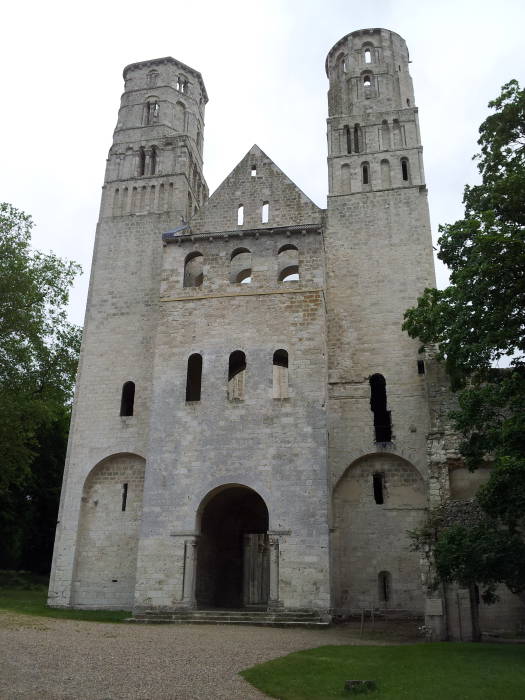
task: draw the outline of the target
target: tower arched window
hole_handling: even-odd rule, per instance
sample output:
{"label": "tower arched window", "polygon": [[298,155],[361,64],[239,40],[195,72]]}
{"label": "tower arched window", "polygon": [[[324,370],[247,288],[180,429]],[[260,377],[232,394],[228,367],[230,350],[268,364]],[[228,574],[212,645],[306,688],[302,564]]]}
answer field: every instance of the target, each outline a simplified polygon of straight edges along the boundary
{"label": "tower arched window", "polygon": [[158,71],[154,70],[152,70],[148,72],[147,76],[146,83],[148,87],[155,87],[157,84],[159,75]]}
{"label": "tower arched window", "polygon": [[245,353],[239,350],[230,353],[228,369],[228,397],[230,401],[237,400],[244,400],[245,395],[246,361]]}
{"label": "tower arched window", "polygon": [[345,125],[343,130],[344,140],[344,146],[346,150],[346,153],[351,154],[352,152],[352,133],[348,125]]}
{"label": "tower arched window", "polygon": [[391,187],[391,175],[390,164],[388,159],[382,159],[380,164],[381,172],[381,186],[384,190]]}
{"label": "tower arched window", "polygon": [[365,73],[363,76],[363,86],[366,88],[370,88],[372,85],[372,81],[371,79],[372,77],[370,73]]}
{"label": "tower arched window", "polygon": [[387,403],[386,382],[384,376],[380,374],[373,374],[369,379],[371,392],[370,405],[374,418],[374,423],[375,441],[379,443],[390,443],[392,438],[391,412],[387,410]]}
{"label": "tower arched window", "polygon": [[299,281],[299,256],[297,247],[291,244],[286,244],[279,249],[278,254],[278,282],[294,282]]}
{"label": "tower arched window", "polygon": [[184,268],[184,272],[183,287],[197,287],[202,285],[203,281],[203,255],[197,251],[193,251],[186,256]]}
{"label": "tower arched window", "polygon": [[288,375],[288,368],[289,364],[288,359],[288,352],[282,348],[274,352],[273,359],[273,398],[278,399],[284,399],[289,398]]}
{"label": "tower arched window", "polygon": [[351,175],[350,164],[346,163],[341,166],[340,172],[341,176],[341,194],[346,194],[351,192]]}
{"label": "tower arched window", "polygon": [[370,185],[371,183],[370,172],[370,167],[368,162],[365,162],[361,164],[362,183],[364,185]]}
{"label": "tower arched window", "polygon": [[200,401],[201,395],[202,363],[202,355],[195,353],[188,358],[187,371],[186,394],[186,402]]}
{"label": "tower arched window", "polygon": [[408,159],[404,157],[404,158],[401,159],[401,166],[402,180],[407,183],[410,183],[410,172]]}
{"label": "tower arched window", "polygon": [[158,122],[160,110],[159,102],[157,98],[149,98],[146,104],[146,125],[152,125]]}
{"label": "tower arched window", "polygon": [[251,252],[246,248],[237,248],[232,252],[230,262],[230,283],[235,284],[249,284],[252,280],[252,259]]}
{"label": "tower arched window", "polygon": [[138,168],[137,172],[138,176],[144,176],[145,174],[146,162],[146,156],[144,147],[140,147],[139,149],[138,158]]}
{"label": "tower arched window", "polygon": [[357,153],[361,152],[363,150],[362,137],[362,130],[360,125],[356,123],[354,126],[353,134],[354,138],[354,152]]}
{"label": "tower arched window", "polygon": [[151,150],[150,163],[150,173],[151,175],[155,175],[157,171],[158,165],[158,150],[156,146],[153,146]]}
{"label": "tower arched window", "polygon": [[121,396],[120,416],[133,416],[134,410],[135,386],[134,381],[128,381],[123,384]]}
{"label": "tower arched window", "polygon": [[364,62],[365,64],[369,64],[372,63],[372,54],[371,49],[367,47],[364,51]]}

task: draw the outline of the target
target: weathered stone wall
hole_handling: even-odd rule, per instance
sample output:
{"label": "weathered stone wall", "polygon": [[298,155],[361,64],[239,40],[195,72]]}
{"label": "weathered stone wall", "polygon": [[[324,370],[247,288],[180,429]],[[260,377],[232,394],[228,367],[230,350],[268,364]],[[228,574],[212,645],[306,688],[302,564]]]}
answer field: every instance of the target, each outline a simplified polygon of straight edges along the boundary
{"label": "weathered stone wall", "polygon": [[82,608],[109,608],[129,610],[133,604],[140,518],[141,520],[145,460],[135,455],[124,454],[110,457],[95,467],[87,477],[83,491],[77,538],[77,553],[73,580],[71,605]]}

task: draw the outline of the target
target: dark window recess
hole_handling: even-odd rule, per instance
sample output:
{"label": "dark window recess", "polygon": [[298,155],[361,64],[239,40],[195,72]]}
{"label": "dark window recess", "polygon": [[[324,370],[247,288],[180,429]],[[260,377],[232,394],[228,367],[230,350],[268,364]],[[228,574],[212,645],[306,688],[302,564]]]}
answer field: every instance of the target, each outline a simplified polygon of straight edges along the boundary
{"label": "dark window recess", "polygon": [[373,491],[375,503],[380,505],[384,503],[384,475],[380,473],[374,473],[373,476]]}
{"label": "dark window recess", "polygon": [[288,369],[288,351],[281,349],[274,352],[273,359],[273,365],[280,366]]}
{"label": "dark window recess", "polygon": [[352,134],[347,124],[344,128],[344,132],[346,144],[346,150],[348,154],[352,154]]}
{"label": "dark window recess", "polygon": [[408,181],[409,177],[408,172],[408,165],[407,161],[403,159],[401,162],[402,168],[402,177],[403,181]]}
{"label": "dark window recess", "polygon": [[418,374],[421,375],[425,374],[425,365],[424,360],[417,360],[417,364]]}
{"label": "dark window recess", "polygon": [[238,374],[246,369],[246,357],[244,352],[238,350],[231,353],[229,358],[228,379],[229,382],[232,379]]}
{"label": "dark window recess", "polygon": [[386,382],[382,374],[374,374],[369,379],[371,391],[370,406],[374,416],[375,441],[379,443],[386,443],[391,442],[392,437],[391,420],[391,412],[387,410]]}
{"label": "dark window recess", "polygon": [[385,603],[389,601],[391,597],[391,576],[390,572],[386,571],[381,571],[378,576],[378,589],[379,597],[380,601]]}
{"label": "dark window recess", "polygon": [[202,362],[202,356],[199,354],[193,354],[188,358],[187,373],[186,396],[186,402],[195,401],[200,401],[201,395]]}
{"label": "dark window recess", "polygon": [[133,381],[127,381],[123,386],[122,391],[121,401],[120,416],[133,416],[134,407],[135,385]]}
{"label": "dark window recess", "polygon": [[124,483],[122,489],[122,499],[121,510],[124,511],[126,510],[128,491],[128,483]]}

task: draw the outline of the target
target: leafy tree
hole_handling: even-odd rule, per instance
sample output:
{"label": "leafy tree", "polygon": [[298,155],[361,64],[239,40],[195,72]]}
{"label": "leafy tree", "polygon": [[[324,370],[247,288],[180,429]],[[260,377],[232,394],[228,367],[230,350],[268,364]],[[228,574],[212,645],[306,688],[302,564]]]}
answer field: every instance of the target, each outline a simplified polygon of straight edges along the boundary
{"label": "leafy tree", "polygon": [[32,223],[31,218],[4,202],[0,207],[0,448],[1,454],[0,479],[0,541],[4,544],[0,550],[0,566],[15,566],[19,564],[25,545],[23,541],[26,513],[20,511],[20,494],[30,503],[30,495],[27,491],[34,477],[35,457],[43,458],[42,447],[46,441],[46,431],[64,420],[64,408],[70,402],[78,358],[81,330],[67,322],[66,306],[71,285],[80,268],[75,263],[63,261],[54,255],[32,250],[30,246]]}
{"label": "leafy tree", "polygon": [[[513,552],[523,553],[522,530],[525,500],[525,93],[514,79],[502,87],[500,96],[488,104],[493,111],[480,127],[478,166],[481,176],[481,184],[464,187],[465,215],[463,219],[440,227],[439,258],[450,268],[450,285],[444,290],[426,289],[416,306],[405,313],[404,329],[414,338],[420,338],[424,346],[438,344],[438,358],[445,363],[453,391],[457,392],[457,408],[451,415],[462,438],[460,450],[468,467],[475,470],[488,456],[494,464],[489,480],[480,490],[477,499],[482,517],[475,523],[461,518],[435,528],[434,552],[437,573],[444,580],[454,580],[472,589],[474,582],[486,585],[486,602],[493,601],[495,584],[504,582],[514,593],[525,591],[525,566],[518,566]],[[494,368],[503,357],[510,366],[505,369]]]}

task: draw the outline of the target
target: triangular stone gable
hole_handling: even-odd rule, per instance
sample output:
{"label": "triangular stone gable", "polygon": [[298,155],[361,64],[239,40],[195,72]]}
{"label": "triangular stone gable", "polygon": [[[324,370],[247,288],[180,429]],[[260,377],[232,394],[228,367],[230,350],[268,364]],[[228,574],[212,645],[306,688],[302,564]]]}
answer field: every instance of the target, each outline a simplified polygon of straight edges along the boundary
{"label": "triangular stone gable", "polygon": [[[215,191],[206,203],[190,221],[191,233],[218,232],[320,223],[323,211],[308,198],[257,145],[254,145],[240,162]],[[264,202],[268,202],[268,222],[263,224],[262,211]],[[243,205],[243,223],[238,225],[238,208]]]}

